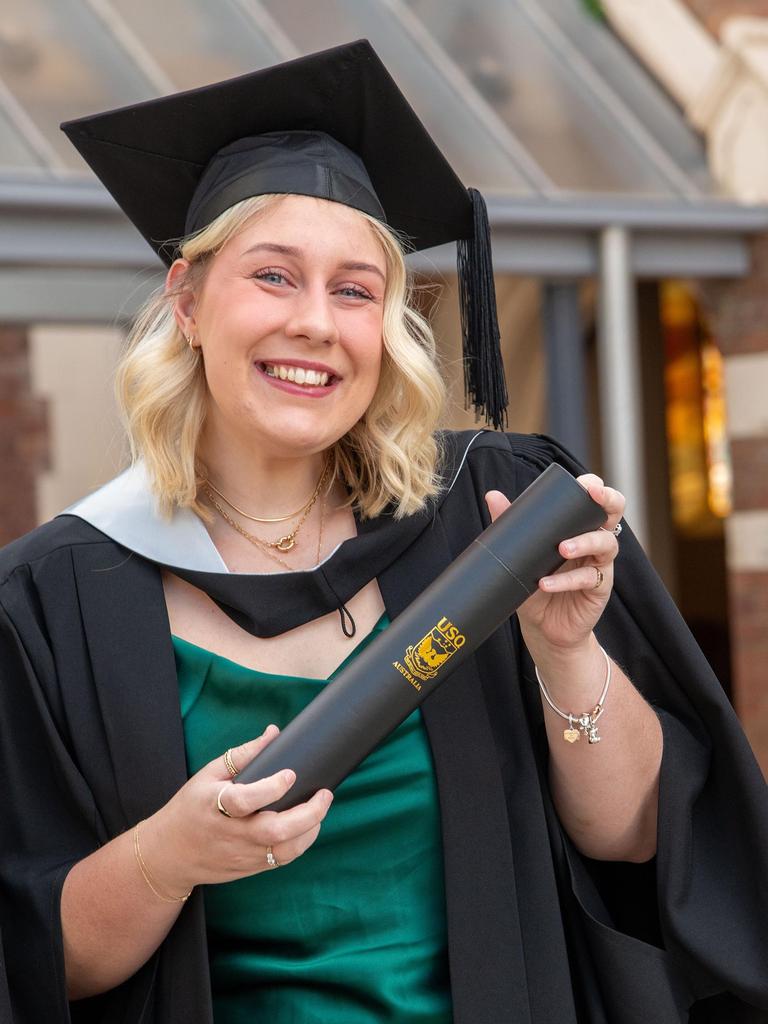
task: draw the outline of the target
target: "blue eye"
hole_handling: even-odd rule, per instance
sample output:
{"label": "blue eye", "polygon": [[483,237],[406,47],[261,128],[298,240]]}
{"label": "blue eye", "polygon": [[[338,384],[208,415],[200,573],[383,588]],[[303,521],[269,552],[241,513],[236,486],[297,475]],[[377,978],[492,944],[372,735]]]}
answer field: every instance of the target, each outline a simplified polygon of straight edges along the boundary
{"label": "blue eye", "polygon": [[339,294],[348,297],[366,299],[371,299],[372,297],[366,290],[352,286],[345,286],[339,289]]}
{"label": "blue eye", "polygon": [[286,279],[284,274],[275,270],[266,269],[256,272],[253,276],[255,279],[262,280],[272,284],[279,284],[284,283]]}

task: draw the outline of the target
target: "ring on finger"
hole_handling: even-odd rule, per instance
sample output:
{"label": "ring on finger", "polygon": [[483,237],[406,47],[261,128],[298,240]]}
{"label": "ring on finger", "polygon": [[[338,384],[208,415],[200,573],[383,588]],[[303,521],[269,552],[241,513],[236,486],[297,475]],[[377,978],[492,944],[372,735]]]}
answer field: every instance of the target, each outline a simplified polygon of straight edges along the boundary
{"label": "ring on finger", "polygon": [[592,589],[597,589],[601,586],[604,581],[604,574],[599,566],[595,565],[591,567],[595,570],[596,576],[596,580],[594,585]]}
{"label": "ring on finger", "polygon": [[219,791],[217,795],[217,808],[220,813],[228,818],[232,817],[231,813],[225,808],[221,800],[221,796],[224,790],[228,787],[223,787]]}
{"label": "ring on finger", "polygon": [[266,847],[266,859],[268,867],[273,868],[278,868],[280,865],[280,863],[274,855],[273,851],[273,847],[271,845]]}
{"label": "ring on finger", "polygon": [[228,747],[223,756],[225,765],[231,777],[234,777],[239,773],[235,766],[232,757],[232,749]]}
{"label": "ring on finger", "polygon": [[622,531],[623,527],[620,521],[612,529],[608,529],[604,527],[598,528],[604,532],[608,532],[613,534],[617,539]]}

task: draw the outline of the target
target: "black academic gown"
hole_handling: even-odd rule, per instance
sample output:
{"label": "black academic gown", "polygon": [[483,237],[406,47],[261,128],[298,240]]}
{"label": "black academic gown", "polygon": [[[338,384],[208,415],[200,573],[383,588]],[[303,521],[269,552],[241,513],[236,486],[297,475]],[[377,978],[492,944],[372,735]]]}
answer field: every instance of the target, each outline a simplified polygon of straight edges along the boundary
{"label": "black academic gown", "polygon": [[[560,826],[550,800],[546,777],[547,747],[536,680],[514,618],[500,629],[423,704],[423,714],[434,757],[442,818],[451,983],[456,1024],[679,1024],[699,999],[691,1020],[768,1022],[768,803],[764,782],[723,691],[628,529],[621,536],[614,592],[597,630],[600,641],[658,711],[664,728],[658,854],[650,865],[602,865],[579,856]],[[70,865],[161,807],[187,778],[175,667],[159,569],[73,516],[62,516],[0,552],[0,927],[7,982],[0,977],[0,1021],[16,1024],[208,1024],[212,1021],[202,891],[196,890],[160,949],[137,974],[111,993],[67,1007],[58,906],[61,887]],[[381,517],[345,546],[347,552],[378,535],[378,583],[392,619],[489,523],[482,495],[494,487],[514,498],[552,459],[577,472],[569,456],[547,439],[483,433],[466,450],[470,435],[446,435],[446,479],[456,480],[437,508],[403,526]],[[325,567],[323,590],[344,600],[344,587],[333,567],[346,556],[341,548]],[[603,729],[623,729],[607,704]]]}

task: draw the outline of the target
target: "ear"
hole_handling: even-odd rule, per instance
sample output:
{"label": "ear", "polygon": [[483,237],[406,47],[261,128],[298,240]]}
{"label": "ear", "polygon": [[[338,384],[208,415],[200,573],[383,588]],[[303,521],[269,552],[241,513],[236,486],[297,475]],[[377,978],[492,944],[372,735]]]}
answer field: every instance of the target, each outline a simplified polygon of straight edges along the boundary
{"label": "ear", "polygon": [[196,296],[192,289],[184,287],[184,281],[190,266],[190,261],[183,259],[177,259],[171,266],[166,276],[165,289],[166,293],[172,292],[176,293],[173,305],[175,319],[180,331],[187,339],[195,337],[196,327],[194,316],[196,303]]}

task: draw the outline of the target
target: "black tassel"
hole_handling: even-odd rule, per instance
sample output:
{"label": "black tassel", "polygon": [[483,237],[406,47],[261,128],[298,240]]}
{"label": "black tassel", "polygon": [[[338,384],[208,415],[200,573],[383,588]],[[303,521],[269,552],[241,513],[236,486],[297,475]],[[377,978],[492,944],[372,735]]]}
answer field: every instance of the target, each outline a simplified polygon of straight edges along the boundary
{"label": "black tassel", "polygon": [[486,421],[498,429],[506,426],[508,397],[501,351],[491,250],[490,228],[485,201],[477,190],[470,188],[468,192],[473,206],[474,235],[472,239],[460,239],[457,243],[457,262],[463,347],[466,404],[473,403],[477,416],[484,415]]}

